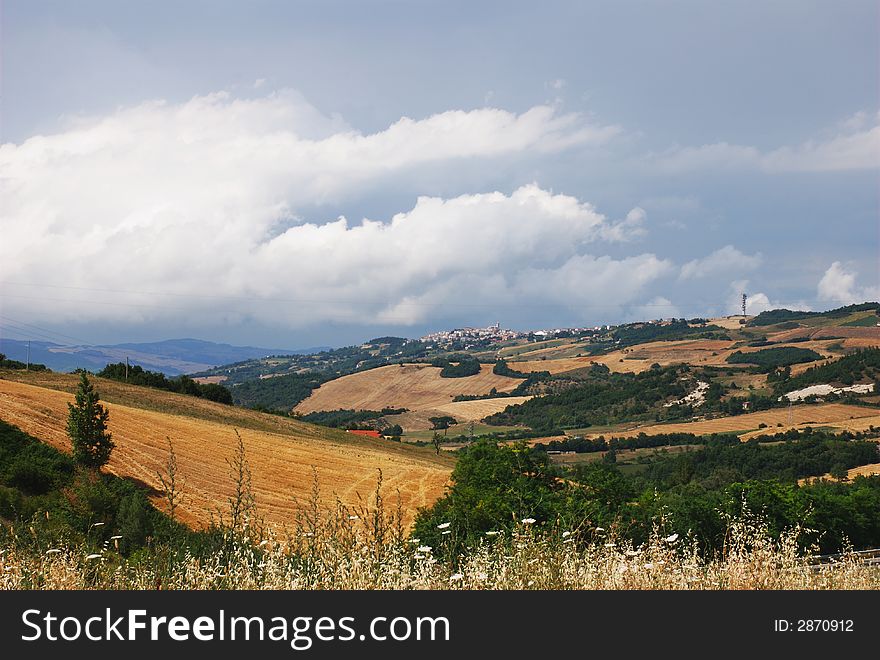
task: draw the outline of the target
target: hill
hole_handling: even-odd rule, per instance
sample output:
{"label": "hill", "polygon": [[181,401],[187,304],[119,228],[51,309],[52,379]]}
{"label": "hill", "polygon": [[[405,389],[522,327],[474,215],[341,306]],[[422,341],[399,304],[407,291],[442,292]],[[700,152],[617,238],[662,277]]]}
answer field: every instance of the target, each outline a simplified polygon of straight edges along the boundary
{"label": "hill", "polygon": [[401,364],[381,367],[353,374],[324,383],[295,408],[296,412],[302,413],[343,408],[378,410],[389,407],[406,408],[412,411],[432,410],[451,404],[455,395],[488,395],[493,388],[500,392],[510,392],[524,380],[495,375],[492,371],[492,365],[483,364],[479,374],[457,378],[444,378],[440,376],[441,368],[423,364]]}
{"label": "hill", "polygon": [[[318,474],[322,504],[333,507],[337,499],[353,506],[376,489],[378,469],[382,469],[384,497],[394,499],[399,490],[405,520],[410,521],[418,508],[429,505],[442,493],[451,470],[451,460],[422,448],[359,437],[335,430],[172,393],[96,378],[92,380],[110,412],[109,429],[117,445],[107,469],[112,473],[140,480],[155,490],[158,486],[157,474],[167,458],[167,438],[171,439],[178,457],[185,495],[180,514],[187,523],[205,525],[232,493],[233,485],[226,460],[232,456],[237,442],[235,430],[240,432],[252,472],[258,512],[269,522],[279,524],[290,521],[295,499],[308,500],[313,481],[313,465]],[[66,433],[67,403],[71,401],[77,378],[64,374],[33,374],[3,371],[0,375],[0,418],[60,450],[70,451]],[[156,491],[151,499],[158,506],[163,505]]]}
{"label": "hill", "polygon": [[[141,343],[126,343],[111,345],[64,345],[43,341],[30,341],[30,363],[42,363],[52,370],[69,372],[79,368],[96,371],[108,364],[128,360],[132,364],[173,376],[206,370],[219,365],[272,355],[288,355],[319,351],[321,348],[293,350],[230,345],[194,339],[174,339],[157,342]],[[25,361],[28,350],[28,342],[0,337],[0,352],[12,359]]]}

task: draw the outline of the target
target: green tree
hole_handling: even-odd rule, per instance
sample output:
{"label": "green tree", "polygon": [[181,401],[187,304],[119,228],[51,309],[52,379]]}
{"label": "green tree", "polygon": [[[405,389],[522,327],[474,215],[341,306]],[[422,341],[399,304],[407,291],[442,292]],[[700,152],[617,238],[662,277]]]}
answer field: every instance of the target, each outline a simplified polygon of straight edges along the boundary
{"label": "green tree", "polygon": [[107,429],[109,413],[99,402],[99,396],[87,378],[86,373],[82,371],[78,389],[75,396],[76,404],[68,404],[69,412],[67,430],[72,442],[74,459],[83,466],[97,469],[108,462],[112,451],[115,446]]}

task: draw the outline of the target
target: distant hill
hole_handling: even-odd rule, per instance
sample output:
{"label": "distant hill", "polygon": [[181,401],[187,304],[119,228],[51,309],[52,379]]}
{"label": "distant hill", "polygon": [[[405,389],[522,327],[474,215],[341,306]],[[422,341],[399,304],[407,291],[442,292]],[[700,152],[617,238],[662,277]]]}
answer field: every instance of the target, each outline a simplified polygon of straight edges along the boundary
{"label": "distant hill", "polygon": [[[274,355],[303,355],[326,350],[326,346],[296,350],[232,345],[187,338],[145,343],[130,343],[96,346],[66,346],[50,342],[34,341],[30,342],[30,362],[43,364],[55,371],[71,371],[82,368],[93,371],[102,369],[106,364],[128,360],[147,369],[173,376],[201,371],[220,365]],[[27,354],[27,341],[0,338],[0,352],[11,359],[25,361]]]}

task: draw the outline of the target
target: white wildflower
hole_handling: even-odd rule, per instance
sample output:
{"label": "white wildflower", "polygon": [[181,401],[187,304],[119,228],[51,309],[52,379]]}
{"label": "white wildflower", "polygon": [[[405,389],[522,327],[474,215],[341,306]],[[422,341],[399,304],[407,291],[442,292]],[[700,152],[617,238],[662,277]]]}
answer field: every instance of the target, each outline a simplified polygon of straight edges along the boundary
{"label": "white wildflower", "polygon": [[563,531],[562,537],[565,538],[569,537],[571,534],[571,532],[569,531],[565,531],[564,533]]}
{"label": "white wildflower", "polygon": [[443,535],[451,534],[451,530],[446,530],[441,533]]}
{"label": "white wildflower", "polygon": [[674,543],[679,537],[678,533],[673,533],[673,534],[665,538],[665,541],[669,543]]}
{"label": "white wildflower", "polygon": [[99,554],[90,554],[85,558],[88,560],[92,560],[101,558],[102,555],[98,553]]}
{"label": "white wildflower", "polygon": [[438,529],[444,529],[448,528],[451,524],[450,522],[445,522],[438,525],[437,526]]}
{"label": "white wildflower", "polygon": [[462,579],[464,577],[462,573],[456,573],[450,576],[450,581],[458,581]]}
{"label": "white wildflower", "polygon": [[54,548],[46,551],[46,554],[57,554],[63,552],[59,549],[54,549]]}
{"label": "white wildflower", "polygon": [[432,547],[431,546],[423,545],[424,546],[420,546],[417,548],[417,552],[422,553],[430,553],[432,549]]}
{"label": "white wildflower", "polygon": [[524,524],[533,524],[537,521],[533,518],[524,518],[521,522]]}

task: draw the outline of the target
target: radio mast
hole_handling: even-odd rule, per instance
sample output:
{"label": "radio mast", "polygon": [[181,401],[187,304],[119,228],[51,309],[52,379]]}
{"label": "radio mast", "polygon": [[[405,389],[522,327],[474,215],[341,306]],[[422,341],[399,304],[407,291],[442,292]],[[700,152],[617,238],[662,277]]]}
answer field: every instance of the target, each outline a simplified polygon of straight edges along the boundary
{"label": "radio mast", "polygon": [[742,314],[744,318],[746,314],[747,294],[746,293],[742,293],[742,304],[741,302]]}

